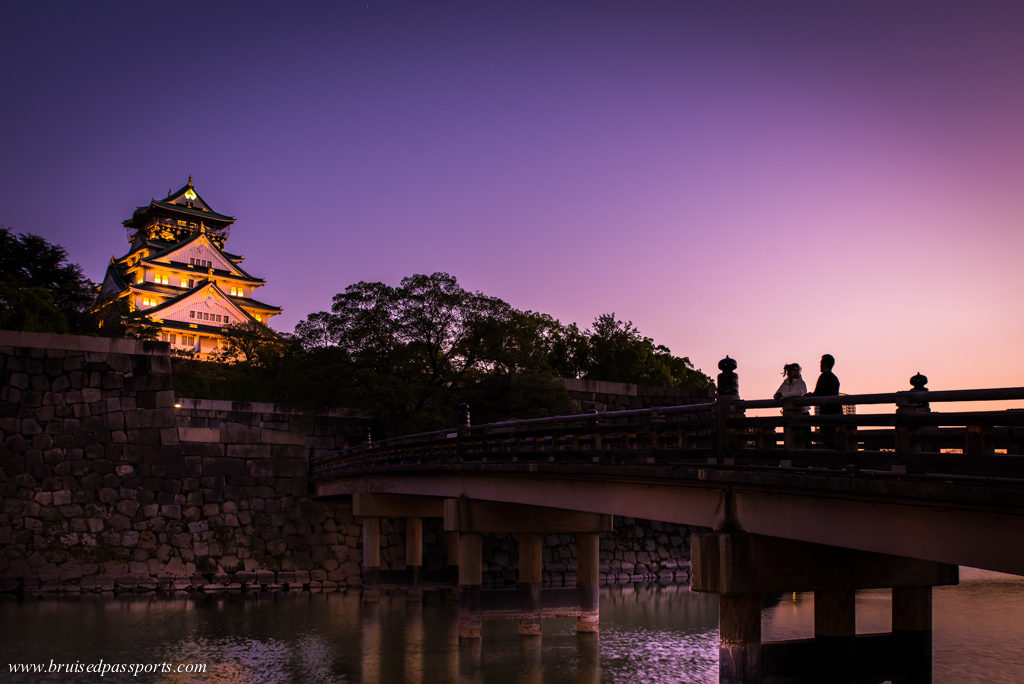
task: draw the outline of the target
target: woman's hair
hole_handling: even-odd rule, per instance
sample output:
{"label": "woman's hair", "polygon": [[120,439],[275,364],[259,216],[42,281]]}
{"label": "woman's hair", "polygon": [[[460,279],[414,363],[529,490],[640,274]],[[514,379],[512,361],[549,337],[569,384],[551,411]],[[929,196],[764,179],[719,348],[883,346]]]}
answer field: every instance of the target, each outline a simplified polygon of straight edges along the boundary
{"label": "woman's hair", "polygon": [[800,364],[796,363],[788,363],[784,365],[782,373],[783,375],[787,375],[791,369],[795,370],[799,374],[801,370]]}

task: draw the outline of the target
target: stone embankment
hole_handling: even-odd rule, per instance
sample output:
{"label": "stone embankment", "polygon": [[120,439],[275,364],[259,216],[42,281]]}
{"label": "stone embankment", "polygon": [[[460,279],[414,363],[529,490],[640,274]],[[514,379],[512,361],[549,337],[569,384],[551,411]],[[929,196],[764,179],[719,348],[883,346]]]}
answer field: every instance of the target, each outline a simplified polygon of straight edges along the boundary
{"label": "stone embankment", "polygon": [[[269,405],[175,401],[168,347],[165,343],[6,332],[0,331],[0,589],[36,593],[98,591],[332,590],[360,584],[361,526],[346,504],[313,498],[307,476],[307,457],[314,450],[331,449],[362,438],[366,426],[358,416],[343,414],[315,418],[292,416]],[[615,531],[601,538],[603,581],[688,581],[688,530],[676,525],[617,519]],[[545,540],[545,580],[555,585],[573,583],[576,551],[570,536],[550,535]],[[514,582],[515,541],[509,536],[485,540],[485,565],[490,583]],[[402,521],[382,521],[382,565],[386,570],[404,567]],[[424,530],[425,568],[440,567],[446,557],[440,521],[428,521]]]}

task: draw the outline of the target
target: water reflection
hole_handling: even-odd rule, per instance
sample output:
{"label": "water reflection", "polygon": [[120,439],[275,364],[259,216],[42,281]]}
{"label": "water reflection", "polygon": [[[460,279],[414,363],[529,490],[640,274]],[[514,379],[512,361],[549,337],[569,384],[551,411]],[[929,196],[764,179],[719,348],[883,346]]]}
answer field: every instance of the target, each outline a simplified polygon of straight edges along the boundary
{"label": "water reflection", "polygon": [[[287,682],[432,683],[436,682],[533,684],[567,682],[593,684],[601,682],[717,682],[717,599],[690,592],[684,587],[605,588],[601,596],[601,634],[576,634],[575,618],[545,620],[542,637],[520,638],[516,621],[485,623],[482,640],[459,643],[454,603],[429,592],[422,604],[408,604],[402,594],[383,595],[379,604],[363,604],[358,594],[289,594],[185,598],[83,598],[60,600],[0,600],[0,667],[4,681],[45,682]],[[1024,682],[1024,579],[965,571],[962,586],[935,589],[935,682]],[[53,673],[8,676],[10,663],[96,663],[102,658],[105,663],[207,663],[204,675],[96,675]],[[774,640],[807,637],[813,635],[813,595],[781,595],[763,612],[763,637]],[[890,630],[890,594],[881,592],[859,592],[857,602],[859,633]]]}

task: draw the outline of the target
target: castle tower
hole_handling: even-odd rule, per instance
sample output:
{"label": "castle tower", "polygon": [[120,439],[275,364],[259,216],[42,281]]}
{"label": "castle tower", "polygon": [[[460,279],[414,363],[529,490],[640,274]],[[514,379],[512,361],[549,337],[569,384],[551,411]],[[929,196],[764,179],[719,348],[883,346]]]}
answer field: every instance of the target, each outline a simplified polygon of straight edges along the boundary
{"label": "castle tower", "polygon": [[199,359],[210,360],[225,346],[225,336],[230,326],[255,324],[266,326],[270,317],[281,313],[281,308],[263,303],[253,297],[255,290],[265,284],[265,280],[251,276],[241,266],[244,257],[224,251],[224,246],[235,218],[215,212],[196,192],[190,175],[187,185],[161,199],[137,208],[124,224],[128,231],[130,251],[120,258],[112,258],[100,289],[99,308],[107,307],[116,314],[106,316],[101,326],[120,323],[138,313],[159,328],[159,339],[169,342],[173,350],[193,351]]}

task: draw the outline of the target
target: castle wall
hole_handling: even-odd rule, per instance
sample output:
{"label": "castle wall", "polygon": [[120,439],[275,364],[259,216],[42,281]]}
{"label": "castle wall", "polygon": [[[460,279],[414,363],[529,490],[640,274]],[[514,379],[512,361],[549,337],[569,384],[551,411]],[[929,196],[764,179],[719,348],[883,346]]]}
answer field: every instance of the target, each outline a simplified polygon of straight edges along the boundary
{"label": "castle wall", "polygon": [[[309,453],[334,449],[360,439],[364,429],[361,417],[344,412],[310,418],[271,405],[183,400],[176,402],[166,343],[0,331],[0,590],[48,592],[307,588],[320,591],[360,584],[361,526],[346,505],[312,497],[306,466]],[[688,530],[679,526],[617,518],[616,529],[602,540],[602,568],[605,581],[687,580]],[[554,584],[573,582],[576,554],[571,536],[549,535],[545,542],[545,579]],[[515,541],[508,536],[485,541],[485,562],[490,583],[501,584],[515,578]],[[385,521],[382,526],[382,563],[385,570],[404,567],[404,521]],[[425,568],[441,567],[446,557],[439,519],[424,524]]]}
{"label": "castle wall", "polygon": [[596,410],[601,412],[659,407],[710,402],[714,400],[714,390],[688,387],[667,387],[595,380],[568,378],[558,379],[565,385],[571,399],[581,412]]}

